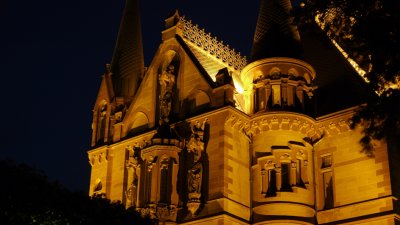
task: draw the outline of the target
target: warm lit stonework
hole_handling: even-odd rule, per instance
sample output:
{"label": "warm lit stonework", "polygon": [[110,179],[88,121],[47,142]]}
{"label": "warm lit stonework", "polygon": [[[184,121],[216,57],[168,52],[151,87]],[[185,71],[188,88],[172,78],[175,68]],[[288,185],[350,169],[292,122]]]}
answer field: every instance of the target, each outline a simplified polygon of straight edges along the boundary
{"label": "warm lit stonework", "polygon": [[320,47],[316,37],[304,35],[290,22],[290,0],[262,0],[250,61],[175,12],[166,19],[161,43],[150,65],[145,69],[143,61],[142,40],[137,0],[127,0],[126,10],[122,21],[115,53],[111,64],[107,66],[93,111],[93,125],[92,148],[88,153],[91,168],[90,195],[101,195],[114,201],[121,201],[128,207],[134,207],[143,214],[158,218],[161,224],[260,224],[399,224],[399,176],[398,156],[385,142],[376,142],[375,156],[370,157],[361,152],[359,141],[362,136],[360,129],[350,130],[349,120],[366,95],[363,83],[334,46]]}

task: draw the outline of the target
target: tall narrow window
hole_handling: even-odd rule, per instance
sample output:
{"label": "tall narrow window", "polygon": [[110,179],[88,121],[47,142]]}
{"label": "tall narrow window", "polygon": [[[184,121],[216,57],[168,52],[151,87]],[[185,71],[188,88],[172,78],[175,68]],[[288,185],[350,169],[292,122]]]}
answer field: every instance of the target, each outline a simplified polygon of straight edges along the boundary
{"label": "tall narrow window", "polygon": [[294,107],[295,104],[294,103],[295,87],[290,85],[288,85],[287,90],[287,103],[289,107]]}
{"label": "tall narrow window", "polygon": [[276,171],[274,169],[270,169],[269,171],[268,169],[268,175],[269,177],[268,188],[267,192],[265,196],[267,197],[271,197],[276,196],[276,190],[277,192],[276,183]]}
{"label": "tall narrow window", "polygon": [[297,159],[296,174],[296,186],[305,188],[305,186],[304,182],[302,178],[302,163],[300,159]]}
{"label": "tall narrow window", "polygon": [[166,160],[162,162],[160,174],[160,196],[159,203],[166,204],[170,204],[171,188],[171,171],[170,160]]}
{"label": "tall narrow window", "polygon": [[332,172],[330,171],[328,172],[323,173],[323,179],[324,195],[324,199],[325,203],[324,205],[324,209],[332,209],[334,206],[333,186],[332,176]]}
{"label": "tall narrow window", "polygon": [[290,164],[288,163],[282,163],[281,166],[281,178],[282,182],[281,189],[280,191],[287,192],[291,192],[292,190],[290,183]]}
{"label": "tall narrow window", "polygon": [[261,181],[262,187],[261,186],[262,191],[262,194],[266,194],[266,192],[268,188],[267,183],[267,179],[266,170],[262,169],[261,171],[261,175],[262,183]]}
{"label": "tall narrow window", "polygon": [[146,170],[143,172],[145,173],[144,180],[144,185],[143,189],[144,193],[144,203],[146,204],[150,204],[151,202],[151,198],[152,174],[152,165],[151,163],[147,163]]}
{"label": "tall narrow window", "polygon": [[258,88],[257,91],[257,104],[258,110],[256,111],[260,111],[265,110],[266,106],[265,95],[266,97],[265,88],[261,87],[263,88]]}
{"label": "tall narrow window", "polygon": [[332,162],[332,155],[330,154],[321,157],[322,180],[322,184],[324,196],[324,209],[332,209],[334,206],[334,202],[333,183]]}
{"label": "tall narrow window", "polygon": [[273,106],[280,106],[281,104],[281,86],[279,85],[272,85],[272,102]]}

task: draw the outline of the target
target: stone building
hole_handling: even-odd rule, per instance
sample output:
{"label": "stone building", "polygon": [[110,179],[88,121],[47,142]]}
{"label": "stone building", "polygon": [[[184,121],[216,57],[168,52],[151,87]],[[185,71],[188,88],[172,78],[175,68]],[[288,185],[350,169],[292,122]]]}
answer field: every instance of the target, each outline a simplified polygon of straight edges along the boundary
{"label": "stone building", "polygon": [[335,47],[328,41],[298,29],[292,22],[290,0],[261,0],[250,60],[245,58],[175,11],[166,18],[161,43],[150,65],[145,68],[144,64],[138,0],[127,0],[113,59],[103,76],[93,113],[92,149],[88,151],[91,168],[90,195],[101,195],[114,201],[121,201],[128,207],[134,207],[143,214],[158,218],[161,224],[395,224],[399,224],[399,166],[394,163],[399,156],[389,151],[386,142],[375,142],[374,157],[362,153],[360,128],[350,130],[349,121],[358,105],[362,104],[368,94],[363,81]]}

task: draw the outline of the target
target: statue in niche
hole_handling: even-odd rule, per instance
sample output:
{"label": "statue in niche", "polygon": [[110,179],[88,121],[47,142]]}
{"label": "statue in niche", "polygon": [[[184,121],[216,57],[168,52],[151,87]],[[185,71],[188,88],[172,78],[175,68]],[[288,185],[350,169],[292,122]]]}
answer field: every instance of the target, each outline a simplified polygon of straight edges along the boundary
{"label": "statue in niche", "polygon": [[160,94],[159,98],[160,100],[160,124],[167,123],[169,122],[169,116],[171,111],[171,107],[173,98],[173,93],[176,80],[175,74],[175,66],[171,64],[167,67],[167,70],[162,72],[163,73],[159,74]]}
{"label": "statue in niche", "polygon": [[194,162],[198,162],[200,160],[201,154],[204,149],[204,144],[199,137],[194,137],[192,138],[191,138],[188,144],[188,151],[193,153],[194,155]]}
{"label": "statue in niche", "polygon": [[133,180],[129,187],[126,191],[125,196],[126,194],[127,204],[125,204],[129,207],[134,207],[137,197],[137,196],[138,178],[136,174],[136,169],[133,169]]}
{"label": "statue in niche", "polygon": [[137,143],[135,143],[135,146],[127,145],[126,149],[128,153],[128,160],[126,160],[126,167],[128,171],[128,176],[133,178],[132,179],[130,185],[129,183],[125,192],[126,202],[127,207],[132,207],[136,206],[137,195],[138,191],[138,184],[139,180],[138,175],[138,170],[140,167],[140,162],[141,160],[139,154],[140,148],[137,147]]}
{"label": "statue in niche", "polygon": [[189,202],[188,205],[189,210],[194,215],[197,210],[199,209],[200,205],[201,191],[202,187],[203,171],[203,163],[202,156],[205,149],[205,145],[204,134],[205,126],[208,120],[207,119],[201,124],[198,120],[192,128],[192,134],[187,145],[188,153],[193,155],[193,160],[188,170],[188,177],[187,182]]}
{"label": "statue in niche", "polygon": [[203,167],[201,163],[196,163],[188,172],[188,183],[189,199],[192,201],[199,201],[199,200],[201,196],[201,187],[202,177]]}

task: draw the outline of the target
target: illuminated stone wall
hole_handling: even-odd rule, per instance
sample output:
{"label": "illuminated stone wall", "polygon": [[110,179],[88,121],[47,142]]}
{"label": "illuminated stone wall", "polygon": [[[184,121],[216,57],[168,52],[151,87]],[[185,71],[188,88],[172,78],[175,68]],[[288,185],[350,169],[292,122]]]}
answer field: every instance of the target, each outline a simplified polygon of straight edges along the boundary
{"label": "illuminated stone wall", "polygon": [[[321,123],[329,127],[328,131],[323,139],[315,145],[316,155],[316,171],[315,175],[317,182],[317,218],[319,223],[351,220],[356,217],[365,218],[375,215],[373,219],[365,219],[373,222],[365,222],[365,224],[394,224],[383,222],[389,219],[387,215],[393,208],[393,201],[388,160],[387,147],[384,142],[375,142],[375,149],[374,156],[370,157],[362,152],[362,148],[359,142],[362,136],[360,129],[350,130],[345,123],[339,121],[347,121],[351,116],[351,111],[330,117],[321,118]],[[331,184],[327,184],[327,176],[331,177]]]}
{"label": "illuminated stone wall", "polygon": [[236,53],[231,57],[216,52],[227,48],[219,42],[214,42],[211,50],[208,46],[214,39],[204,32],[199,36],[194,33],[198,28],[175,13],[166,20],[167,27],[162,34],[163,41],[149,66],[133,99],[114,98],[110,70],[104,76],[94,109],[92,148],[88,153],[91,170],[89,194],[103,196],[115,201],[120,201],[128,207],[134,207],[143,214],[157,218],[164,224],[233,224],[282,224],[395,224],[396,214],[393,191],[397,184],[390,181],[397,168],[395,163],[390,169],[386,142],[376,142],[375,156],[370,157],[363,153],[359,140],[362,136],[359,129],[351,130],[348,125],[355,108],[349,109],[314,119],[308,110],[312,103],[314,89],[312,81],[317,75],[310,65],[300,60],[281,58],[256,61],[243,68],[246,60]]}

